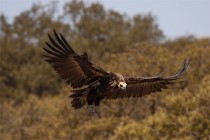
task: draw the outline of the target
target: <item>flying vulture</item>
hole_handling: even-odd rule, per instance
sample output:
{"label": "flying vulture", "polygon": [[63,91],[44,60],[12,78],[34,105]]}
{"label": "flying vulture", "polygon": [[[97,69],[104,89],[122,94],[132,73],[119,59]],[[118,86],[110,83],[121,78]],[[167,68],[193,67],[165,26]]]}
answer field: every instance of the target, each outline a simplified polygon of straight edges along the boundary
{"label": "flying vulture", "polygon": [[72,100],[71,104],[75,109],[79,109],[87,104],[87,108],[89,112],[95,114],[99,117],[99,104],[102,99],[110,99],[127,98],[134,97],[132,98],[141,97],[150,93],[159,92],[163,89],[168,88],[167,85],[175,83],[178,78],[187,70],[190,60],[185,60],[183,64],[177,73],[169,77],[165,77],[161,74],[157,76],[153,77],[130,77],[124,76],[118,73],[112,72],[108,72],[99,67],[94,64],[88,59],[88,55],[85,53],[81,55],[77,54],[66,41],[62,34],[57,34],[54,29],[54,39],[48,34],[50,43],[46,42],[47,47],[42,48],[48,53],[44,56],[46,61],[51,64],[51,65],[61,78],[65,80],[67,84],[71,85],[73,94],[69,96]]}

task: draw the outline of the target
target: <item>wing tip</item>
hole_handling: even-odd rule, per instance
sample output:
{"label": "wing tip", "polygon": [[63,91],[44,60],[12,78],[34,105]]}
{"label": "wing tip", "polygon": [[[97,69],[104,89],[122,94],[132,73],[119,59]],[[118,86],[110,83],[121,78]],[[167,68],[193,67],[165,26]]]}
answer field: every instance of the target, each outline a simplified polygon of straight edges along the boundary
{"label": "wing tip", "polygon": [[170,78],[174,78],[175,79],[182,75],[188,70],[190,62],[191,62],[191,59],[189,59],[191,58],[187,59],[185,57],[183,65],[181,67],[177,73],[173,76]]}

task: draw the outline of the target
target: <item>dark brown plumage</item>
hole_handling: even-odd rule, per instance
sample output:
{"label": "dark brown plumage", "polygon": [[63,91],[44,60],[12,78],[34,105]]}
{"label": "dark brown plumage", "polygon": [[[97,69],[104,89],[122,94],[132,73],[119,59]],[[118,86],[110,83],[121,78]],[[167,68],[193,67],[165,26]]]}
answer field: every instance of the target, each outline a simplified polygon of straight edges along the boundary
{"label": "dark brown plumage", "polygon": [[[88,55],[86,53],[79,55],[72,49],[65,39],[61,34],[59,36],[54,30],[55,41],[49,34],[50,43],[46,42],[47,47],[43,48],[48,54],[44,55],[46,61],[51,64],[54,69],[59,75],[63,79],[73,88],[73,94],[69,97],[73,98],[72,103],[73,108],[80,108],[88,102],[88,110],[98,114],[98,108],[99,104],[102,99],[111,99],[137,97],[141,97],[148,94],[160,91],[167,88],[167,85],[175,83],[180,77],[187,69],[190,61],[185,60],[184,63],[178,72],[174,75],[170,77],[165,77],[161,74],[155,77],[151,77],[147,78],[143,77],[126,77],[121,75],[117,73],[107,72],[100,68],[96,66],[88,59]],[[94,111],[92,104],[95,103],[96,108]]]}

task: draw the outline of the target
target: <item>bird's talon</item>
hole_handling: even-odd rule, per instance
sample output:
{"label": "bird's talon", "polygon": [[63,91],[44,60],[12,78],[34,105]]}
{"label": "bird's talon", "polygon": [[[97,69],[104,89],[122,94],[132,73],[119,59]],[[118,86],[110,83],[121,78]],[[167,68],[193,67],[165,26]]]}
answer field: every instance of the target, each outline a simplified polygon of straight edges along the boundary
{"label": "bird's talon", "polygon": [[95,112],[97,117],[100,118],[99,106],[95,106]]}
{"label": "bird's talon", "polygon": [[88,104],[87,109],[90,114],[95,114],[95,111],[93,105],[89,105]]}

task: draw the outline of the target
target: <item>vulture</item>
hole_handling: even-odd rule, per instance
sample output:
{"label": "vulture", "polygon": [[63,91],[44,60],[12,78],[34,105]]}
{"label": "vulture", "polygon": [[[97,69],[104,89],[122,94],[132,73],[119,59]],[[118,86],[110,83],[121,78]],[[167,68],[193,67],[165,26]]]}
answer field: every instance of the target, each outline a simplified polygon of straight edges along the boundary
{"label": "vulture", "polygon": [[62,34],[57,34],[54,29],[54,37],[48,34],[49,40],[43,48],[45,51],[44,58],[54,69],[63,80],[72,87],[72,94],[68,97],[72,98],[71,104],[75,109],[79,109],[87,104],[87,109],[89,113],[99,115],[99,105],[102,99],[111,99],[128,98],[132,97],[134,98],[141,97],[147,95],[151,93],[160,92],[164,89],[168,89],[168,85],[176,83],[180,76],[187,71],[188,66],[191,61],[185,59],[183,64],[177,73],[169,77],[165,77],[161,74],[157,76],[151,77],[133,77],[125,76],[119,73],[111,72],[106,71],[92,63],[89,59],[86,53],[80,55],[73,50],[66,40]]}

